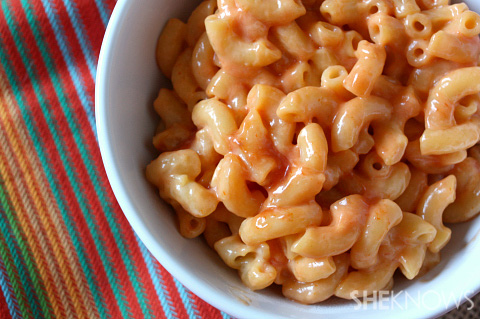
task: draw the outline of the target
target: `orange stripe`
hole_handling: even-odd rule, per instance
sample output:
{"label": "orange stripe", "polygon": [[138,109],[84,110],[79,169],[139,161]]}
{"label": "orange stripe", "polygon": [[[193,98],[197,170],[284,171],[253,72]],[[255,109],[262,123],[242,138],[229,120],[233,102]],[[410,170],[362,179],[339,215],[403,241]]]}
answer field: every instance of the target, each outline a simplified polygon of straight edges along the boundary
{"label": "orange stripe", "polygon": [[[28,211],[32,212],[31,203],[25,195],[25,192],[21,184],[19,185],[18,171],[15,171],[15,164],[12,159],[13,155],[6,145],[5,139],[0,139],[0,150],[4,156],[0,156],[0,173],[6,182],[5,187],[8,193],[16,213],[16,216],[25,235],[29,246],[35,261],[38,266],[37,269],[44,284],[56,317],[59,318],[65,317],[65,302],[63,305],[58,303],[59,299],[58,286],[60,285],[58,276],[52,276],[56,272],[51,263],[47,262],[46,254],[49,252],[45,247],[45,242],[41,234],[38,229],[32,229],[32,224],[27,220],[26,215]],[[0,121],[0,127],[5,133],[5,128]],[[4,105],[0,101],[0,107]]]}
{"label": "orange stripe", "polygon": [[[61,287],[60,293],[63,305],[68,314],[75,313],[82,317],[99,318],[95,304],[76,254],[66,253],[75,251],[72,243],[67,233],[65,225],[61,219],[61,215],[53,197],[48,188],[44,186],[48,184],[42,171],[34,168],[42,167],[37,158],[31,150],[35,148],[28,136],[22,118],[18,115],[18,110],[12,101],[11,94],[7,89],[2,76],[0,76],[0,93],[3,93],[4,107],[5,112],[0,112],[0,121],[7,124],[5,132],[11,142],[11,147],[17,159],[19,166],[9,163],[10,168],[17,170],[13,176],[23,176],[23,179],[14,179],[17,184],[23,181],[27,185],[21,184],[17,187],[22,190],[21,194],[29,193],[33,203],[28,200],[29,196],[25,196],[22,200],[29,203],[26,212],[34,225],[39,225],[44,230],[36,229],[41,233],[39,237],[43,240],[40,244],[43,249],[43,253],[51,267],[58,268],[52,272],[57,276],[55,283]],[[70,307],[73,300],[74,310]],[[7,157],[13,160],[13,155]],[[24,228],[24,219],[21,226]],[[36,254],[34,259],[39,260]],[[68,297],[71,297],[71,302]]]}

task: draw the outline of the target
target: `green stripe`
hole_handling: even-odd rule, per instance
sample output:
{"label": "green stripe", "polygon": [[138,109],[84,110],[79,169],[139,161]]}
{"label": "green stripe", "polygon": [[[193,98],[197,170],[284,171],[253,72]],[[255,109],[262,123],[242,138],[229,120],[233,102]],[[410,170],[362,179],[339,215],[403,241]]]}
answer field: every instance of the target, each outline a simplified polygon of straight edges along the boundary
{"label": "green stripe", "polygon": [[[110,318],[104,299],[97,285],[97,280],[90,262],[85,252],[85,249],[76,225],[72,221],[65,203],[63,193],[58,187],[58,182],[52,174],[52,170],[49,163],[51,162],[45,152],[45,148],[39,137],[40,135],[36,127],[32,116],[25,101],[22,91],[19,87],[17,78],[14,75],[13,71],[9,58],[4,51],[5,46],[0,36],[0,60],[3,66],[23,118],[35,148],[36,153],[39,159],[53,195],[54,196],[71,239],[78,257],[97,308],[102,319]],[[2,0],[2,10],[11,29],[11,18],[7,3]],[[32,85],[38,96],[38,82],[32,81]],[[48,111],[44,116],[49,123],[53,122]],[[17,47],[21,55],[25,55],[23,45]],[[19,42],[18,36],[13,32],[15,42]],[[46,109],[43,104],[41,109]],[[30,64],[26,64],[28,70]]]}
{"label": "green stripe", "polygon": [[[6,240],[7,246],[11,253],[16,252],[13,261],[16,267],[23,286],[25,289],[25,293],[34,316],[40,318],[51,318],[52,308],[46,297],[46,291],[43,281],[39,276],[39,271],[34,260],[33,256],[31,256],[31,249],[28,244],[25,236],[15,217],[15,213],[11,206],[10,200],[4,186],[3,177],[0,181],[0,202],[5,213],[0,224],[0,228]],[[25,304],[22,308],[22,313],[25,313]],[[30,284],[33,283],[33,290]],[[15,238],[16,245],[13,241]],[[27,267],[26,271],[23,266]],[[37,306],[40,304],[41,309]],[[15,246],[18,245],[18,250]],[[9,274],[11,279],[13,277]],[[30,275],[30,281],[28,277]]]}
{"label": "green stripe", "polygon": [[[80,148],[79,151],[84,162],[95,189],[100,198],[103,208],[106,213],[108,223],[111,228],[124,262],[133,286],[145,316],[150,315],[150,309],[146,306],[145,301],[146,297],[143,290],[136,281],[138,274],[129,257],[128,249],[124,250],[120,249],[121,245],[124,241],[123,237],[116,226],[117,223],[112,214],[110,208],[105,200],[102,187],[100,187],[97,178],[97,172],[92,166],[83,146],[85,141],[80,135],[81,131],[73,120],[71,113],[57,74],[53,68],[53,62],[41,40],[36,22],[33,18],[29,5],[26,1],[22,1],[26,14],[28,20],[50,76],[55,90],[77,144]],[[85,216],[94,240],[98,247],[103,247],[102,239],[96,231],[96,225],[92,225],[89,212],[88,201],[85,200],[76,183],[76,177],[72,178],[73,171],[68,160],[66,160],[63,153],[59,152],[78,201]],[[110,283],[120,309],[124,317],[130,316],[126,308],[124,294],[121,290],[122,284],[116,275],[111,273],[111,261],[109,257],[105,255],[104,251],[98,250]],[[60,151],[61,147],[58,142],[58,137],[56,130],[52,130],[53,123],[47,121],[53,136],[57,147]],[[37,96],[41,102],[42,109],[47,117],[48,110],[45,110],[45,103],[43,103],[41,94],[36,90]],[[23,54],[21,55],[25,65],[28,65],[29,59]],[[33,83],[35,83],[32,70],[28,70]],[[22,45],[16,41],[18,46]]]}
{"label": "green stripe", "polygon": [[[82,130],[71,111],[69,104],[64,94],[64,90],[58,77],[58,74],[54,67],[54,62],[51,57],[43,40],[44,37],[40,34],[40,27],[34,18],[31,9],[31,4],[26,0],[22,0],[23,5],[27,18],[44,61],[55,88],[56,93],[74,138],[84,164],[85,164],[89,177],[94,187],[94,189],[99,199],[111,230],[114,236],[116,244],[120,252],[132,285],[144,316],[150,318],[151,314],[151,310],[146,304],[147,297],[143,288],[138,281],[138,272],[130,256],[128,245],[117,225],[118,223],[115,219],[109,202],[105,197],[105,189],[100,184],[98,177],[98,170],[92,161],[88,152],[83,146],[86,145]],[[86,217],[90,210],[85,210]],[[109,258],[107,265],[111,265]],[[117,287],[112,287],[115,291]],[[122,311],[124,316],[127,314]],[[118,291],[114,293],[118,295]],[[75,179],[72,183],[74,185]],[[80,193],[80,196],[84,195]]]}
{"label": "green stripe", "polygon": [[[57,133],[60,130],[55,127],[55,122],[51,121],[49,109],[43,95],[38,88],[35,91],[48,125],[69,180],[75,194],[77,200],[87,223],[92,237],[95,243],[96,247],[103,247],[97,250],[102,261],[109,283],[114,294],[119,308],[124,318],[128,318],[133,315],[128,306],[124,303],[128,301],[124,292],[122,283],[119,279],[117,274],[114,270],[110,255],[111,252],[105,250],[105,241],[94,218],[90,213],[92,210],[81,189],[78,182],[79,178],[74,166],[71,165],[72,160],[65,155],[63,146]],[[75,138],[77,146],[83,144],[83,141],[78,142],[79,129],[71,129],[71,124],[72,120],[69,108],[69,102],[63,94],[63,89],[60,84],[57,74],[52,70],[53,62],[50,58],[46,48],[43,44],[28,4],[22,1],[27,19],[48,72],[59,102],[63,109],[72,134]],[[32,83],[36,83],[37,79],[33,70],[27,68]],[[28,65],[29,57],[22,53],[22,59],[25,65]],[[15,41],[18,48],[24,44],[19,41]],[[82,159],[84,158],[84,152],[80,151]]]}
{"label": "green stripe", "polygon": [[[3,235],[3,228],[0,224],[0,258],[2,258],[3,263],[7,278],[4,278],[12,288],[13,295],[11,296],[15,301],[18,306],[19,313],[21,313],[21,318],[28,318],[32,316],[32,312],[26,299],[26,294],[20,279],[19,280],[18,272],[16,268],[7,243],[5,239],[11,237]],[[6,214],[5,213],[0,205],[0,215]]]}

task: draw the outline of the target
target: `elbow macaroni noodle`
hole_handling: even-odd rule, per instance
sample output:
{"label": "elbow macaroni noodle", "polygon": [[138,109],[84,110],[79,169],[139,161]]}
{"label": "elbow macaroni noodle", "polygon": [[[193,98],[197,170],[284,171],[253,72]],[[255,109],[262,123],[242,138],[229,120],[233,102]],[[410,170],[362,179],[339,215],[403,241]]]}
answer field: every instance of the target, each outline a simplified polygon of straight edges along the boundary
{"label": "elbow macaroni noodle", "polygon": [[237,269],[244,284],[255,291],[277,283],[286,297],[307,304],[317,303],[334,296],[350,299],[363,292],[371,293],[392,288],[394,274],[397,270],[410,280],[434,267],[440,260],[439,252],[450,240],[451,233],[448,224],[469,220],[480,212],[480,125],[480,37],[480,17],[463,3],[450,5],[447,0],[204,0],[185,23],[172,18],[159,37],[156,54],[159,69],[172,81],[173,90],[162,88],[153,106],[162,120],[152,141],[161,154],[147,166],[146,176],[176,212],[180,233],[187,238],[202,236],[230,268]]}

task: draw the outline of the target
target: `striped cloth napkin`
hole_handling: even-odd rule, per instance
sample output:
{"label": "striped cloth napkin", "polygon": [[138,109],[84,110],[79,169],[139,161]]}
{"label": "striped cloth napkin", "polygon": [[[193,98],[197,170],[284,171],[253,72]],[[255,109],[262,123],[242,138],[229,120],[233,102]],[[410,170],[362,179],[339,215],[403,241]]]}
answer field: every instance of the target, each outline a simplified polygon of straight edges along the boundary
{"label": "striped cloth napkin", "polygon": [[[104,32],[115,3],[113,0],[1,0],[0,23],[0,318],[230,318],[194,295],[173,278],[151,255],[135,235],[122,213],[109,186],[96,141],[94,106],[94,83],[98,56]],[[468,310],[464,316],[457,311],[463,318],[479,314]]]}
{"label": "striped cloth napkin", "polygon": [[119,207],[110,188],[103,166],[96,140],[94,105],[94,85],[97,61],[104,32],[115,3],[111,0],[1,0],[0,23],[0,318],[218,318],[227,317],[194,295],[168,274],[150,254],[135,235]]}

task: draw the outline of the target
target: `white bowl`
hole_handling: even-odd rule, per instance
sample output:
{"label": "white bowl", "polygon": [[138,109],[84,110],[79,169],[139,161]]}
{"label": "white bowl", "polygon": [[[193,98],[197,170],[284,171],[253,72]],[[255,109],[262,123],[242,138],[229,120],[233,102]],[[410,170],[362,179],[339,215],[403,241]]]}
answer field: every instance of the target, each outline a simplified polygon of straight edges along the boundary
{"label": "white bowl", "polygon": [[[419,318],[434,317],[454,307],[456,303],[475,294],[480,289],[480,277],[477,272],[480,261],[480,236],[476,236],[480,231],[480,217],[466,224],[454,225],[452,240],[442,252],[442,262],[423,278],[411,281],[397,279],[395,285],[395,301],[390,294],[380,302],[371,302],[361,308],[356,302],[333,299],[318,305],[305,306],[285,299],[277,288],[253,292],[244,287],[234,270],[229,269],[201,239],[191,240],[179,236],[171,209],[161,201],[156,191],[146,180],[144,174],[145,166],[156,156],[150,142],[158,119],[154,114],[152,103],[160,87],[169,85],[162,78],[156,66],[154,55],[157,37],[167,20],[172,17],[186,18],[198,2],[189,0],[120,0],[116,6],[107,29],[103,43],[97,72],[96,93],[96,109],[98,138],[102,156],[108,177],[116,197],[128,220],[144,244],[168,271],[198,296],[219,309],[238,318],[300,318],[304,319],[324,317],[335,318],[381,318],[388,314],[388,318]],[[473,0],[469,3],[473,10],[480,11],[480,2]]]}

